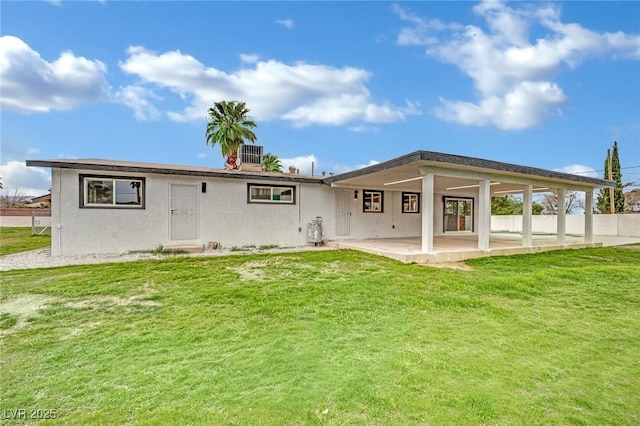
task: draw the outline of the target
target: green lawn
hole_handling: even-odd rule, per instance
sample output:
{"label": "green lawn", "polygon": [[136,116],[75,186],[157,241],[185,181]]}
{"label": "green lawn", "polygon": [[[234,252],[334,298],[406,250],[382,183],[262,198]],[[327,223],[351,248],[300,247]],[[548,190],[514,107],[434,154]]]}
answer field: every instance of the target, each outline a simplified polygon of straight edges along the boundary
{"label": "green lawn", "polygon": [[57,422],[65,424],[276,424],[386,425],[409,424],[512,424],[639,425],[640,415],[640,246],[635,247],[571,250],[469,261],[472,271],[448,270],[406,264],[349,250],[207,258],[170,258],[163,260],[0,273],[1,390],[0,409],[57,409]]}
{"label": "green lawn", "polygon": [[31,235],[32,227],[0,227],[0,255],[4,255],[23,251],[36,249],[50,246],[51,242],[51,235]]}

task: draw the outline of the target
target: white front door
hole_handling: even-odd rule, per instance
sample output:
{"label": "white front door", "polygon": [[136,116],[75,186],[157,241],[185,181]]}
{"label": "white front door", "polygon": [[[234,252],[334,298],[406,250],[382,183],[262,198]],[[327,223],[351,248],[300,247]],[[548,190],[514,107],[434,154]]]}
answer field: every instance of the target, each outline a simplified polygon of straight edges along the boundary
{"label": "white front door", "polygon": [[352,210],[352,203],[353,191],[339,191],[335,193],[336,213],[336,236],[348,236],[351,234],[350,229]]}
{"label": "white front door", "polygon": [[170,240],[191,240],[198,239],[199,235],[199,218],[198,193],[199,185],[179,184],[170,184]]}

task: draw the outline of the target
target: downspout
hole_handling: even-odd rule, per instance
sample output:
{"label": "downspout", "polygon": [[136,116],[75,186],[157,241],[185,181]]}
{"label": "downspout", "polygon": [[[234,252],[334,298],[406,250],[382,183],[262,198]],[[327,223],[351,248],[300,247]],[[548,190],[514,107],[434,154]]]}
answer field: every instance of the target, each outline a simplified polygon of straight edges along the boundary
{"label": "downspout", "polygon": [[58,178],[58,187],[57,200],[58,198],[57,204],[58,220],[56,224],[56,227],[58,231],[58,256],[62,256],[62,235],[61,200],[61,192],[62,188],[61,175],[61,170],[59,169],[57,170]]}

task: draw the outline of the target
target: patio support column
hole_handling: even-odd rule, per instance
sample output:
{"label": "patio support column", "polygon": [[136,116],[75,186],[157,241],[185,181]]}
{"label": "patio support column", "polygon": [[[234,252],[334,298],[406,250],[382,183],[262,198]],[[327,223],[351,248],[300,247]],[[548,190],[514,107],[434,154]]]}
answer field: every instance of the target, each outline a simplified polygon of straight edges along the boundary
{"label": "patio support column", "polygon": [[478,213],[479,221],[477,229],[478,229],[478,248],[481,250],[489,250],[489,240],[491,229],[491,208],[490,185],[490,180],[479,180],[479,208]]}
{"label": "patio support column", "polygon": [[426,174],[422,176],[422,195],[421,200],[422,222],[421,241],[422,239],[422,253],[433,253],[433,245],[434,231],[433,227],[434,219],[434,174]]}
{"label": "patio support column", "polygon": [[586,243],[593,243],[593,189],[585,190],[585,223],[584,238]]}
{"label": "patio support column", "polygon": [[566,193],[565,188],[558,188],[557,193],[557,244],[565,244],[566,226],[566,216],[565,197]]}
{"label": "patio support column", "polygon": [[532,191],[533,187],[530,183],[529,185],[524,185],[523,200],[522,230],[522,247],[532,247]]}

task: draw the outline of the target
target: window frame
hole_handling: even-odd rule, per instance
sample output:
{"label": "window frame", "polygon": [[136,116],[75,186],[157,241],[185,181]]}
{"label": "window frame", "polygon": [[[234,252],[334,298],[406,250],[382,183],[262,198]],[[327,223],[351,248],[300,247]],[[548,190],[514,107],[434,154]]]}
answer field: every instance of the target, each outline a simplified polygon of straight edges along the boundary
{"label": "window frame", "polygon": [[[247,183],[247,204],[264,204],[287,205],[296,205],[296,186],[290,185],[277,185],[267,184]],[[253,187],[260,188],[271,188],[271,196],[269,200],[259,199],[253,199],[251,195],[252,189]],[[277,189],[287,189],[292,191],[292,197],[291,201],[273,200],[273,189]]]}
{"label": "window frame", "polygon": [[[79,207],[89,209],[113,209],[136,210],[142,210],[146,208],[146,177],[139,177],[116,175],[106,175],[84,174],[79,174]],[[113,187],[113,199],[111,204],[107,204],[89,203],[87,199],[88,195],[88,182],[92,180],[99,181],[112,181]],[[117,199],[116,194],[117,181],[135,181],[140,182],[140,204],[116,204]]]}
{"label": "window frame", "polygon": [[[443,233],[475,233],[475,197],[443,196]],[[458,202],[462,201],[466,202],[470,202],[470,206],[471,212],[470,216],[471,224],[471,230],[446,230],[446,220],[447,212],[446,214],[447,201],[454,201]],[[459,204],[457,207],[455,216],[458,218],[460,217],[459,212]],[[459,229],[459,222],[458,227]]]}
{"label": "window frame", "polygon": [[[411,213],[413,214],[420,213],[420,195],[422,194],[415,192],[402,192],[402,213]],[[416,198],[416,209],[414,210],[410,210],[405,208],[405,197],[409,197],[411,196],[415,196]]]}
{"label": "window frame", "polygon": [[[363,213],[384,213],[384,191],[363,189],[362,204],[362,209]],[[368,197],[372,197],[377,194],[379,194],[380,200],[380,208],[378,209],[373,208],[373,200],[370,201],[372,205],[368,209],[366,205]]]}

